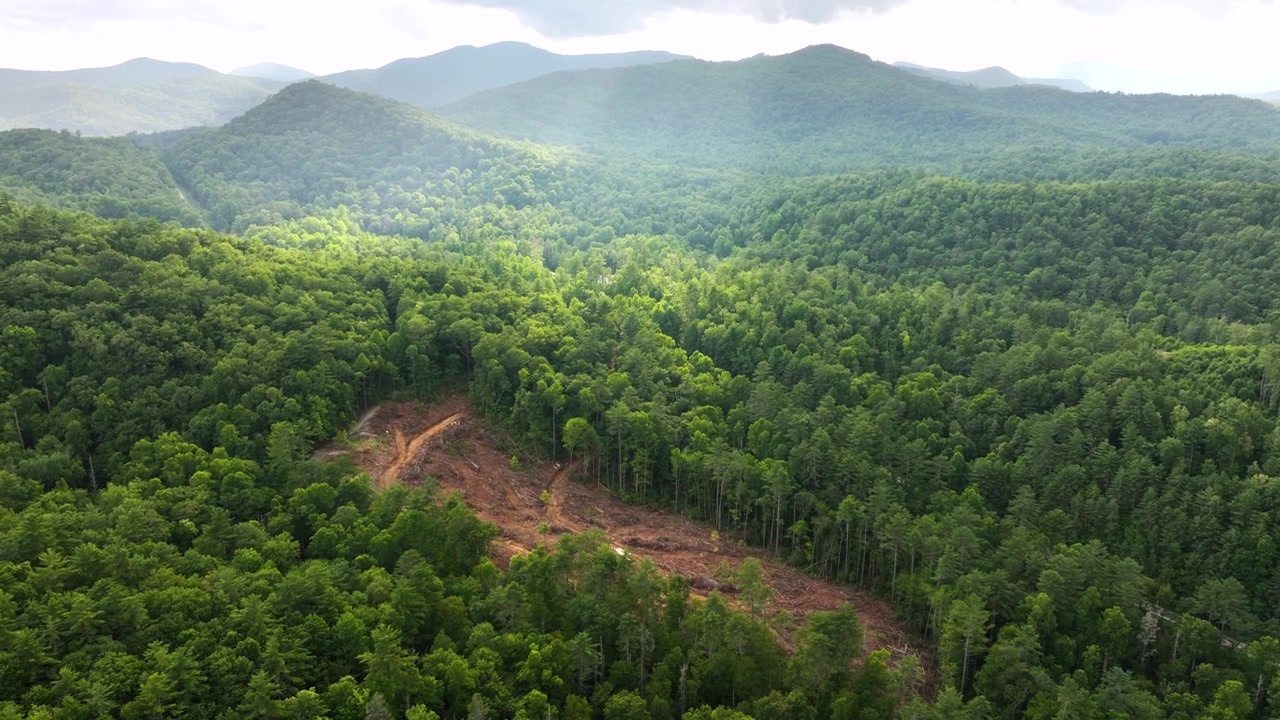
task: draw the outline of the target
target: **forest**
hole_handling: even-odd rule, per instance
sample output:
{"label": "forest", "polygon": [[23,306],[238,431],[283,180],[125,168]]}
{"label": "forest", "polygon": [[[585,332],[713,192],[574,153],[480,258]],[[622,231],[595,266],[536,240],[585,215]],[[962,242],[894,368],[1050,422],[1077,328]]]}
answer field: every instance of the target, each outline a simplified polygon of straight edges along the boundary
{"label": "forest", "polygon": [[[992,150],[959,173],[918,166],[814,177],[654,163],[492,137],[417,109],[305,82],[221,128],[153,139],[88,140],[60,133],[0,134],[13,190],[0,199],[0,718],[683,718],[691,720],[1012,718],[1280,718],[1280,277],[1280,184],[1265,157],[1202,147]],[[853,608],[809,614],[799,625],[662,572],[644,559],[615,553],[601,533],[566,534],[500,568],[488,556],[498,530],[430,482],[380,491],[351,462],[308,459],[381,399],[427,400],[461,387],[488,422],[525,453],[582,466],[579,481],[698,520],[710,533],[889,601],[926,656],[859,655],[863,626]],[[748,562],[736,582],[759,584]]]}

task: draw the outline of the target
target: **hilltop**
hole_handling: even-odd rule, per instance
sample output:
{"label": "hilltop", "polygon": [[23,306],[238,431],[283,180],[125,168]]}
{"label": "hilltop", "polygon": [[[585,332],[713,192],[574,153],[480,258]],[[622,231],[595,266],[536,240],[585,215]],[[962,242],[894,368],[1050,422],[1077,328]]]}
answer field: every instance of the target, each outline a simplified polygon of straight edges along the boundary
{"label": "hilltop", "polygon": [[383,209],[402,203],[414,212],[476,191],[492,198],[495,191],[515,206],[530,203],[547,189],[508,176],[534,174],[541,177],[558,163],[557,154],[518,143],[488,137],[423,110],[389,100],[338,88],[315,80],[291,85],[248,113],[213,131],[191,134],[165,155],[175,176],[208,211],[215,227],[232,227],[241,216],[252,213],[255,222],[301,217],[305,208],[366,205]]}
{"label": "hilltop", "polygon": [[342,87],[374,94],[428,108],[447,104],[481,91],[504,86],[564,70],[592,68],[612,68],[661,63],[681,59],[678,55],[662,52],[637,52],[610,54],[561,55],[523,43],[503,42],[482,47],[462,46],[424,57],[401,59],[377,69],[347,71],[323,77],[323,81]]}
{"label": "hilltop", "polygon": [[1073,78],[1023,78],[1004,68],[997,66],[971,71],[954,71],[923,66],[907,62],[896,62],[893,66],[921,76],[953,83],[985,88],[1014,87],[1024,85],[1042,85],[1055,87],[1073,92],[1092,92],[1091,88],[1081,81]]}
{"label": "hilltop", "polygon": [[0,132],[0,192],[8,192],[22,202],[52,204],[91,212],[107,218],[147,217],[193,224],[201,223],[200,212],[189,204],[171,178],[158,153],[123,138],[108,139],[81,137],[65,132],[29,129]]}

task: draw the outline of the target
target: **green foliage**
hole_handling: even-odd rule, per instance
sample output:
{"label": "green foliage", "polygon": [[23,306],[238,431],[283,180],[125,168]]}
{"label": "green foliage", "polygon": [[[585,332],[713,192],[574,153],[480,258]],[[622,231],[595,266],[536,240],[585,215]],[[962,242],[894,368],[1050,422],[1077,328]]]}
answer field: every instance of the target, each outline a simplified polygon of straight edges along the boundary
{"label": "green foliage", "polygon": [[213,227],[240,229],[298,219],[320,208],[363,206],[369,214],[376,214],[387,228],[416,235],[428,234],[434,224],[496,198],[517,208],[544,201],[564,172],[568,154],[487,137],[410,106],[310,81],[291,85],[251,111],[213,132],[195,134],[178,143],[167,155],[168,167],[204,208]]}
{"label": "green foliage", "polygon": [[[517,256],[494,254],[498,266],[450,264],[446,276],[492,296],[473,305],[431,287],[438,260],[422,258],[420,246],[381,260],[335,251],[284,250],[253,241],[147,223],[101,220],[39,208],[8,207],[0,220],[3,424],[0,428],[0,704],[26,717],[89,713],[123,717],[381,718],[486,717],[674,717],[691,706],[718,708],[793,689],[784,681],[785,653],[765,624],[731,610],[721,597],[691,601],[685,581],[665,578],[649,563],[617,555],[602,534],[586,533],[514,559],[507,574],[485,560],[494,531],[455,498],[398,486],[377,495],[349,464],[308,461],[313,445],[354,419],[358,386],[377,400],[424,356],[439,370],[476,361],[452,336],[422,338],[418,356],[407,350],[420,311],[446,322],[435,302],[477,323],[513,326],[527,291]],[[401,297],[400,322],[393,322],[384,292]],[[840,656],[850,672],[831,675],[845,685],[856,678],[848,655]]]}
{"label": "green foliage", "polygon": [[21,202],[50,204],[89,212],[108,218],[137,218],[148,217],[190,225],[201,224],[201,212],[187,201],[173,180],[157,153],[123,138],[105,139],[82,137],[78,134],[40,130],[11,130],[0,135],[0,193],[9,193]]}
{"label": "green foliage", "polygon": [[[245,230],[240,238],[140,221],[108,221],[0,200],[0,693],[0,713],[151,717],[189,709],[191,716],[634,717],[1265,717],[1277,707],[1280,431],[1279,194],[1272,168],[1230,154],[1266,150],[1227,131],[1207,141],[1186,112],[1240,112],[1242,127],[1270,120],[1225,100],[1097,97],[1067,101],[1047,90],[945,90],[956,98],[1053,108],[1099,144],[1027,151],[1028,124],[977,123],[977,138],[1017,140],[1008,155],[976,151],[965,180],[898,172],[784,180],[691,169],[642,168],[487,138],[424,113],[316,84],[302,84],[222,130],[163,140],[168,160],[216,225]],[[524,456],[566,460],[609,491],[700,519],[714,545],[756,545],[813,573],[883,597],[940,670],[936,704],[912,701],[920,666],[862,650],[863,624],[849,608],[805,617],[789,658],[767,626],[769,590],[753,562],[719,572],[747,614],[717,594],[691,601],[688,586],[587,532],[513,560],[506,574],[484,560],[493,531],[455,499],[397,488],[378,495],[347,465],[309,463],[310,451],[386,396],[425,397],[458,380]],[[1185,136],[1168,152],[1122,138],[1157,115]],[[1080,102],[1117,113],[1105,133],[1080,119]],[[46,186],[75,204],[86,189],[54,173]],[[786,59],[800,69],[828,60],[820,49]],[[36,136],[62,152],[72,139]],[[1261,126],[1239,131],[1265,145]],[[1027,179],[1126,178],[1068,183]]]}

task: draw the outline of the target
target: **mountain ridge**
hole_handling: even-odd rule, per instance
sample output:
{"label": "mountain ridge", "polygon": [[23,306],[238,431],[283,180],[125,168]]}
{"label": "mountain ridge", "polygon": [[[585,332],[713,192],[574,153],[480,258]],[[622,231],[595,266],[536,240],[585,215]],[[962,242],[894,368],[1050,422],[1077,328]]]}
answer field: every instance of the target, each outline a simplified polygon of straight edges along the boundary
{"label": "mountain ridge", "polygon": [[264,62],[231,70],[229,75],[244,77],[254,77],[289,83],[317,77],[314,73],[294,67],[282,64],[270,62]]}
{"label": "mountain ridge", "polygon": [[949,171],[967,159],[989,155],[993,149],[1031,151],[1046,147],[1131,150],[1169,146],[1238,153],[1271,153],[1280,150],[1280,113],[1262,103],[1227,97],[1135,96],[1101,93],[1078,94],[1036,85],[983,89],[940,81],[872,60],[862,53],[822,44],[785,55],[718,63],[690,60],[625,68],[567,71],[480,93],[440,109],[441,113],[488,133],[539,142],[572,146],[591,152],[644,156],[697,165],[826,173],[885,167],[905,167]]}
{"label": "mountain ridge", "polygon": [[894,67],[923,76],[947,82],[969,85],[986,88],[1009,87],[1024,85],[1042,85],[1055,87],[1073,92],[1093,92],[1092,88],[1080,80],[1072,78],[1024,78],[1000,66],[996,66],[970,71],[956,71],[925,66],[903,61],[893,63]]}
{"label": "mountain ridge", "polygon": [[562,55],[524,43],[502,42],[484,46],[463,45],[422,57],[400,59],[378,68],[346,71],[321,77],[322,81],[345,88],[373,94],[427,108],[448,104],[478,92],[532,79],[552,72],[595,67],[615,67],[665,62],[687,58],[662,51],[577,55]]}
{"label": "mountain ridge", "polygon": [[0,90],[39,87],[66,84],[77,84],[112,87],[129,86],[176,77],[210,75],[218,75],[217,71],[195,63],[163,61],[145,57],[139,57],[114,65],[108,66],[55,71],[0,68]]}
{"label": "mountain ridge", "polygon": [[136,132],[155,132],[222,123],[248,110],[284,85],[273,80],[226,75],[201,65],[138,58],[114,66],[63,71],[0,70],[0,130],[28,127],[75,131],[97,136],[116,136]]}

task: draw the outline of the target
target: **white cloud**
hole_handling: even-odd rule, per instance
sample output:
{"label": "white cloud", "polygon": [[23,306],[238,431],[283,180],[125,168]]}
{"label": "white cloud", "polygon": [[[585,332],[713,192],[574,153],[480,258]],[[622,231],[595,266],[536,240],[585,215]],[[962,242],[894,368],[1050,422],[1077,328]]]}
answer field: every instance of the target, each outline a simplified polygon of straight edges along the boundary
{"label": "white cloud", "polygon": [[279,0],[0,0],[0,67],[59,69],[113,64],[138,56],[196,62],[223,70],[264,61],[282,62],[322,74],[352,68],[378,66],[399,58],[422,56],[458,45],[520,40],[561,52],[606,52],[656,48],[716,60],[787,52],[815,43],[837,43],[888,62],[903,60],[960,70],[1002,65],[1024,76],[1049,76],[1067,68],[1097,87],[1110,90],[1203,92],[1214,91],[1261,92],[1280,89],[1280,69],[1275,62],[1273,32],[1280,24],[1280,7],[1268,0],[750,0],[555,0],[538,7],[560,7],[578,22],[605,22],[584,15],[607,6],[619,32],[604,35],[540,32],[531,26],[532,0],[475,0],[481,4],[524,8],[522,17],[512,10],[441,0],[312,0],[302,10],[295,2]]}
{"label": "white cloud", "polygon": [[622,33],[642,29],[650,18],[673,11],[682,10],[746,17],[769,25],[794,20],[815,24],[825,23],[846,12],[883,12],[904,4],[910,0],[615,0],[608,2],[597,0],[448,0],[455,3],[510,10],[530,26],[549,37],[563,38]]}

